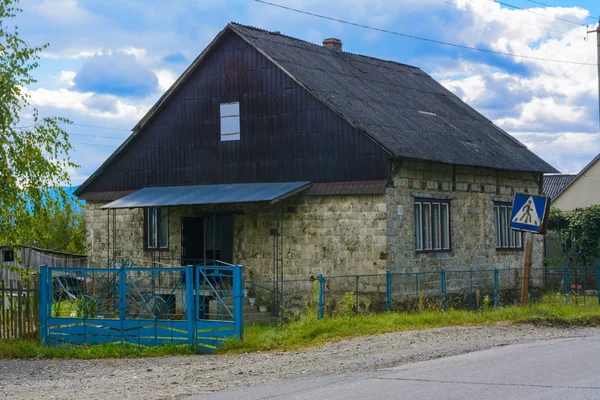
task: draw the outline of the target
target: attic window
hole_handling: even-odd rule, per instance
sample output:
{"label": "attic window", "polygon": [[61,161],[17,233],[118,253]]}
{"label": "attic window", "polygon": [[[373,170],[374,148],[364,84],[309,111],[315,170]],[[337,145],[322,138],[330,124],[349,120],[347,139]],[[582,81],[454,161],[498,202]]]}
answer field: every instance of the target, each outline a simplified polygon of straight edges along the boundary
{"label": "attic window", "polygon": [[423,111],[419,111],[421,110],[417,111],[421,114],[433,116],[436,116],[437,114],[431,112]]}
{"label": "attic window", "polygon": [[240,122],[239,101],[234,103],[224,103],[220,104],[220,115],[221,137],[221,141],[233,141],[240,140]]}

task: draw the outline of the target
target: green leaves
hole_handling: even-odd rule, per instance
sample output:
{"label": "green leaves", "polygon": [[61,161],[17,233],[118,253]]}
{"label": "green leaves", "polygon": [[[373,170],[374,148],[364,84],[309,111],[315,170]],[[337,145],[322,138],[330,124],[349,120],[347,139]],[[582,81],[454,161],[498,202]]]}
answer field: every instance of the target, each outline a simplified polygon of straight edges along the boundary
{"label": "green leaves", "polygon": [[597,205],[588,207],[576,209],[571,211],[551,210],[549,221],[549,229],[559,233],[560,240],[564,243],[570,243],[566,252],[572,256],[574,260],[582,265],[590,265],[596,262],[600,259],[600,205]]}
{"label": "green leaves", "polygon": [[[70,147],[68,134],[58,124],[70,123],[66,119],[58,117],[40,117],[37,110],[30,108],[29,97],[25,88],[35,82],[32,72],[38,66],[39,54],[48,44],[30,48],[25,41],[20,38],[17,26],[10,26],[10,22],[21,10],[13,6],[19,0],[0,0],[0,240],[3,245],[40,245],[43,241],[45,223],[51,214],[71,207],[67,194],[58,187],[69,184],[68,170],[77,166],[70,161],[69,155]],[[29,118],[33,121],[24,127],[21,123],[22,114],[30,114]]]}

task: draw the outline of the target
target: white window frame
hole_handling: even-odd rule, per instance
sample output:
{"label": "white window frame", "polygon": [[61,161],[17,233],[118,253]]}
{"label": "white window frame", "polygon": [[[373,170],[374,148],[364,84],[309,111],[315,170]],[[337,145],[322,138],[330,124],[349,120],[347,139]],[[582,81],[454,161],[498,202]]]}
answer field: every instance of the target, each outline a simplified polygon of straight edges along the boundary
{"label": "white window frame", "polygon": [[497,250],[523,250],[523,243],[522,232],[510,228],[510,219],[512,215],[512,206],[510,203],[494,202],[494,225],[495,235],[494,233],[495,246]]}
{"label": "white window frame", "polygon": [[[144,209],[145,227],[145,245],[146,249],[154,250],[157,249],[169,249],[169,220],[168,209],[166,208],[149,207]],[[163,242],[160,238],[163,229],[166,229],[166,243],[161,243]],[[155,223],[151,225],[151,218],[154,218]]]}
{"label": "white window frame", "polygon": [[[449,200],[427,199],[415,199],[414,204],[414,219],[413,217],[415,240],[415,251],[420,252],[446,252],[451,251],[450,204]],[[437,229],[434,229],[434,209],[437,214],[436,222]],[[437,231],[437,238],[434,238],[434,231]],[[424,215],[427,208],[429,215]],[[428,221],[429,227],[425,226]]]}
{"label": "white window frame", "polygon": [[241,128],[240,113],[239,102],[234,102],[230,103],[220,103],[220,135],[221,141],[239,141],[241,136]]}

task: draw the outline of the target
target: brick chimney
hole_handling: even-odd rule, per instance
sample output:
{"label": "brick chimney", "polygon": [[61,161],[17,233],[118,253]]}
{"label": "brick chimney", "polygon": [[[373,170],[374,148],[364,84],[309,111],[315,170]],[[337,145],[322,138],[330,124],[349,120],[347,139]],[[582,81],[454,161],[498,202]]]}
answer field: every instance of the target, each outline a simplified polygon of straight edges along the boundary
{"label": "brick chimney", "polygon": [[340,39],[336,38],[326,38],[328,39],[324,39],[322,43],[324,47],[327,47],[338,51],[342,51],[342,42]]}

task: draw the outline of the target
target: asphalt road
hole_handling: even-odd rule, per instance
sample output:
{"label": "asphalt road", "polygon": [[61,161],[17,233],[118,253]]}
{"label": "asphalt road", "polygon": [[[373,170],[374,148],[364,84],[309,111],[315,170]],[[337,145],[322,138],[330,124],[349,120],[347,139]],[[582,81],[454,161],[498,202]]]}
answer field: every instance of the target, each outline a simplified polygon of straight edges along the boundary
{"label": "asphalt road", "polygon": [[563,339],[503,346],[477,352],[369,372],[324,376],[316,376],[211,394],[196,399],[320,399],[367,399],[374,398],[378,400],[395,399],[475,399],[479,398],[499,400],[504,399],[542,399],[546,400],[587,399],[600,399],[600,336]]}

